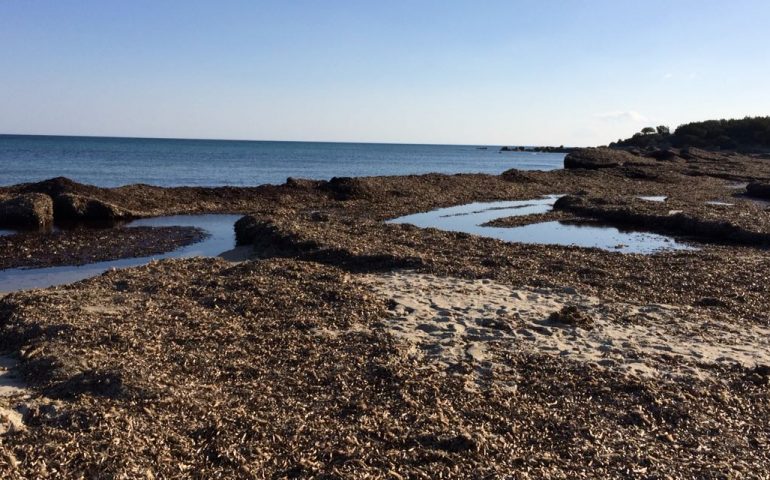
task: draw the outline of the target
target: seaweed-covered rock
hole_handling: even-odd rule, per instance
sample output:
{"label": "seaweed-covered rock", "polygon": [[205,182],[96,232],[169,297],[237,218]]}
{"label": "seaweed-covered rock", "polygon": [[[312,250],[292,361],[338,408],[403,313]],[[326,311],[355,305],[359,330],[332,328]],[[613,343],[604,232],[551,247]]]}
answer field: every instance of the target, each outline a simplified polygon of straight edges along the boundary
{"label": "seaweed-covered rock", "polygon": [[305,179],[292,177],[288,177],[285,184],[287,187],[299,189],[312,189],[316,188],[324,182],[317,180]]}
{"label": "seaweed-covered rock", "polygon": [[369,188],[362,179],[349,177],[334,177],[329,181],[322,185],[321,188],[326,191],[331,192],[336,200],[349,200],[363,198],[370,198],[372,193]]}
{"label": "seaweed-covered rock", "polygon": [[502,178],[507,181],[517,183],[527,183],[533,181],[533,176],[528,172],[520,170],[514,168],[504,171],[501,175]]}
{"label": "seaweed-covered rock", "polygon": [[63,193],[71,193],[86,188],[96,188],[90,186],[84,185],[74,181],[66,177],[55,177],[38,182],[26,185],[28,190],[34,192],[47,194],[53,198]]}
{"label": "seaweed-covered rock", "polygon": [[621,225],[663,234],[686,235],[690,237],[699,237],[699,241],[708,241],[731,244],[761,246],[770,245],[770,233],[765,229],[757,228],[747,223],[721,217],[711,217],[695,212],[671,211],[665,206],[661,207],[655,203],[633,198],[613,196],[605,197],[592,197],[568,195],[558,199],[554,204],[554,210],[569,212],[578,216],[592,218],[615,226]]}
{"label": "seaweed-covered rock", "polygon": [[770,199],[770,183],[766,182],[760,182],[756,181],[748,184],[746,188],[748,195],[754,197],[766,199]]}
{"label": "seaweed-covered rock", "polygon": [[121,208],[113,204],[94,198],[68,193],[64,193],[55,197],[54,202],[54,215],[57,221],[94,221],[99,222],[116,220],[130,218],[134,216],[130,211]]}
{"label": "seaweed-covered rock", "polygon": [[39,228],[51,224],[53,220],[53,207],[51,198],[47,195],[36,193],[29,193],[20,195],[1,202],[0,203],[0,227]]}
{"label": "seaweed-covered rock", "polygon": [[561,310],[551,313],[548,320],[552,322],[581,328],[589,330],[593,328],[593,320],[589,315],[582,311],[577,306],[569,305],[562,308]]}
{"label": "seaweed-covered rock", "polygon": [[236,240],[236,245],[241,246],[251,244],[254,242],[260,230],[261,222],[251,215],[247,215],[240,218],[234,225]]}
{"label": "seaweed-covered rock", "polygon": [[553,209],[556,210],[568,211],[577,208],[585,206],[586,202],[584,198],[579,196],[573,195],[565,195],[556,200],[553,206]]}
{"label": "seaweed-covered rock", "polygon": [[659,149],[648,153],[646,156],[654,159],[660,161],[671,161],[677,158],[677,153],[669,149]]}
{"label": "seaweed-covered rock", "polygon": [[637,157],[625,151],[603,148],[586,148],[580,149],[566,155],[564,162],[565,169],[596,169],[617,167],[629,162],[633,162]]}

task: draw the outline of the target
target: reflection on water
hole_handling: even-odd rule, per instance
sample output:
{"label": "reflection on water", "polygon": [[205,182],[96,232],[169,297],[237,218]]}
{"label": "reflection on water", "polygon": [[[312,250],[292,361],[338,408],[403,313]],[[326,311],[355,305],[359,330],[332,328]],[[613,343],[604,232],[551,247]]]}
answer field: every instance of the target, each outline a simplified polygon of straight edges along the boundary
{"label": "reflection on water", "polygon": [[390,221],[388,223],[406,223],[425,228],[431,227],[451,231],[471,233],[482,235],[487,228],[479,225],[501,218],[546,213],[552,209],[554,203],[562,195],[548,195],[539,199],[519,201],[504,201],[481,203],[473,203],[404,216]]}
{"label": "reflection on water", "polygon": [[143,265],[153,260],[201,256],[211,257],[233,248],[235,244],[234,223],[239,219],[240,215],[205,214],[207,215],[187,215],[160,217],[135,220],[124,226],[127,228],[143,226],[156,227],[183,226],[197,227],[206,231],[209,235],[200,242],[186,246],[170,252],[144,257],[122,259],[95,263],[79,266],[64,266],[26,269],[24,268],[0,270],[0,293],[35,288],[42,288],[74,282],[95,276],[113,268],[123,268]]}
{"label": "reflection on water", "polygon": [[489,227],[483,225],[494,220],[506,217],[548,213],[560,195],[550,195],[534,200],[480,203],[474,203],[409,215],[391,220],[387,223],[410,224],[423,228],[435,228],[447,231],[460,232],[512,242],[538,244],[589,247],[625,253],[638,253],[647,254],[668,250],[693,250],[694,248],[663,235],[644,232],[621,231],[614,227],[591,225],[579,223],[556,221],[543,222],[516,227]]}
{"label": "reflection on water", "polygon": [[642,200],[654,202],[664,202],[667,200],[667,196],[638,196],[637,198],[641,199]]}

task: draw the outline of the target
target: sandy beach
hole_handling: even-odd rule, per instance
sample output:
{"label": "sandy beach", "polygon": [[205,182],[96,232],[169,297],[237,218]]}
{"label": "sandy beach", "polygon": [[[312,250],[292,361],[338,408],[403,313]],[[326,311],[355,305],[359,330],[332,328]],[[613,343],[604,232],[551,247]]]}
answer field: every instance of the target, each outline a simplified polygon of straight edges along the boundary
{"label": "sandy beach", "polygon": [[[284,185],[226,190],[132,186],[104,190],[59,179],[1,189],[2,196],[68,193],[100,200],[137,216],[237,212],[243,215],[234,228],[239,246],[216,258],[170,259],[106,273],[77,283],[12,293],[0,298],[0,420],[2,424],[0,466],[5,478],[183,478],[749,478],[770,471],[768,386],[770,355],[767,236],[770,232],[770,213],[738,184],[770,177],[770,165],[748,156],[695,156],[664,161],[629,154],[627,163],[611,168],[473,175],[340,178],[329,181],[290,179]],[[618,249],[510,242],[475,234],[385,222],[404,215],[479,202],[530,200],[557,193],[566,198],[542,213],[499,217],[490,228],[509,228],[560,220],[668,236],[693,248],[622,254]],[[40,265],[59,265],[85,245],[65,233],[24,239]],[[99,231],[106,240],[99,259],[144,251],[169,232],[150,228],[122,237],[120,229]],[[10,249],[2,260],[6,266],[31,265],[23,248]],[[43,244],[59,253],[46,257]]]}

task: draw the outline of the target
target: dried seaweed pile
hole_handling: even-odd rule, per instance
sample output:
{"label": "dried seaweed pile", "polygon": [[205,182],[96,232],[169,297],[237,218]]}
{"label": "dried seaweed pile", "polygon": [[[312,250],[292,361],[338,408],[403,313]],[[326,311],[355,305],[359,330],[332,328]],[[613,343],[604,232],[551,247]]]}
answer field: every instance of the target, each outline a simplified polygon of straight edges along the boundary
{"label": "dried seaweed pile", "polygon": [[0,251],[4,252],[0,258],[0,269],[27,267],[42,267],[60,265],[77,265],[122,258],[139,257],[162,253],[200,241],[206,235],[204,231],[191,227],[134,227],[114,229],[91,229],[61,230],[48,233],[28,232],[7,236],[0,236]]}
{"label": "dried seaweed pile", "polygon": [[720,371],[723,384],[653,384],[548,357],[508,353],[505,368],[491,372],[495,380],[486,391],[467,391],[459,375],[446,375],[431,365],[406,356],[398,344],[378,326],[385,304],[356,282],[355,277],[334,268],[288,260],[272,260],[231,266],[213,259],[156,262],[146,267],[116,272],[68,287],[9,296],[0,303],[3,347],[22,349],[24,371],[36,391],[58,401],[57,408],[45,407],[45,398],[26,415],[27,431],[2,438],[0,469],[3,478],[489,478],[663,477],[720,477],[770,471],[766,445],[770,415],[762,372]]}
{"label": "dried seaweed pile", "polygon": [[[496,352],[502,362],[486,369],[482,387],[469,389],[466,376],[476,375],[472,360],[450,373],[409,351],[386,331],[386,303],[355,277],[357,272],[408,267],[428,273],[469,278],[490,278],[512,286],[570,288],[608,300],[665,303],[693,308],[692,315],[728,321],[739,331],[743,322],[768,323],[770,259],[765,250],[750,247],[708,246],[699,251],[641,256],[567,247],[512,244],[485,238],[380,222],[401,214],[482,200],[532,198],[540,194],[566,193],[603,198],[609,190],[625,195],[668,195],[670,204],[710,221],[733,221],[765,231],[766,211],[741,204],[732,209],[702,205],[705,200],[726,199],[743,191],[726,189],[726,182],[770,178],[770,163],[743,156],[691,151],[667,155],[665,161],[643,158],[600,171],[506,172],[502,175],[433,175],[312,181],[291,179],[285,185],[250,188],[162,188],[139,185],[104,190],[61,179],[0,189],[0,195],[36,192],[54,196],[67,193],[92,197],[143,214],[241,211],[253,215],[240,223],[239,239],[253,243],[262,257],[284,257],[234,265],[211,259],[163,261],[44,291],[11,294],[0,301],[0,350],[20,352],[21,369],[34,394],[23,406],[26,429],[0,437],[0,478],[14,478],[690,478],[764,477],[770,474],[769,368],[713,367],[712,381],[692,379],[677,383],[627,377],[607,369],[514,350]],[[168,249],[178,236],[155,238],[150,231],[128,240],[109,236],[93,254],[110,258],[136,248]],[[43,243],[12,237],[1,240],[39,263],[48,257]],[[591,319],[567,309],[551,320],[573,327],[590,328]],[[69,231],[60,241],[71,242],[67,256],[87,243]],[[643,214],[664,207],[632,201],[627,203]]]}
{"label": "dried seaweed pile", "polygon": [[705,246],[699,251],[658,253],[654,255],[621,254],[596,249],[511,243],[471,235],[363,220],[330,217],[327,221],[315,221],[309,215],[298,215],[291,218],[276,218],[271,221],[255,221],[260,227],[255,240],[255,253],[270,256],[285,256],[333,264],[355,271],[401,268],[412,268],[423,272],[467,278],[488,278],[517,287],[529,286],[554,288],[573,287],[582,292],[613,300],[627,299],[642,303],[653,302],[708,309],[710,315],[718,315],[738,324],[745,320],[767,324],[770,304],[767,287],[770,282],[770,258],[765,250],[733,246]]}
{"label": "dried seaweed pile", "polygon": [[42,193],[53,198],[68,194],[96,199],[132,212],[132,216],[156,216],[205,212],[212,213],[227,213],[259,210],[263,208],[272,208],[277,205],[307,202],[307,194],[300,190],[290,191],[285,188],[268,185],[256,187],[179,187],[167,188],[140,184],[111,188],[104,188],[78,183],[63,177],[56,177],[42,182],[23,184],[7,187],[0,187],[0,195],[17,195],[27,193]]}

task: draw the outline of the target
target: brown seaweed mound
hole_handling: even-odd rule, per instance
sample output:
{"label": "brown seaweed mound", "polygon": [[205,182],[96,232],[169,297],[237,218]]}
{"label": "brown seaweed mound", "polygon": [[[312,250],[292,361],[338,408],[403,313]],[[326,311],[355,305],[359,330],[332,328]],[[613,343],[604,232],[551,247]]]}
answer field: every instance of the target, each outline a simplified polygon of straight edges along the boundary
{"label": "brown seaweed mound", "polygon": [[51,225],[53,221],[53,206],[50,197],[42,194],[30,193],[16,196],[0,202],[0,228],[15,228],[36,229]]}
{"label": "brown seaweed mound", "polygon": [[64,193],[54,197],[54,215],[57,222],[77,222],[81,221],[92,222],[98,222],[113,221],[131,218],[137,215],[129,211],[121,208],[113,204],[95,198],[74,194]]}
{"label": "brown seaweed mound", "polygon": [[0,236],[0,251],[4,252],[0,258],[0,269],[13,268],[33,268],[66,265],[78,265],[123,258],[141,257],[164,253],[202,240],[206,235],[205,231],[190,227],[130,227],[132,228],[62,230],[43,233],[21,233],[10,236]]}
{"label": "brown seaweed mound", "polygon": [[566,155],[564,161],[564,167],[567,169],[595,169],[616,167],[639,160],[637,157],[625,151],[605,148],[587,148],[577,150]]}
{"label": "brown seaweed mound", "polygon": [[387,305],[353,277],[336,268],[288,260],[261,261],[232,266],[218,260],[196,260],[158,262],[142,268],[114,272],[70,287],[13,295],[0,302],[1,347],[21,350],[24,373],[40,396],[24,415],[27,429],[6,435],[0,447],[0,473],[5,478],[78,478],[82,476],[142,478],[527,478],[715,476],[765,471],[769,468],[765,434],[770,416],[760,372],[720,370],[721,386],[693,382],[663,383],[636,379],[551,356],[507,352],[504,367],[494,371],[495,382],[481,391],[467,390],[461,375],[453,375],[410,355],[380,326]]}

